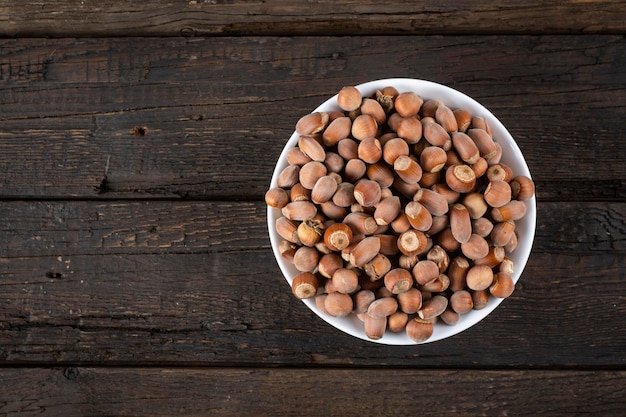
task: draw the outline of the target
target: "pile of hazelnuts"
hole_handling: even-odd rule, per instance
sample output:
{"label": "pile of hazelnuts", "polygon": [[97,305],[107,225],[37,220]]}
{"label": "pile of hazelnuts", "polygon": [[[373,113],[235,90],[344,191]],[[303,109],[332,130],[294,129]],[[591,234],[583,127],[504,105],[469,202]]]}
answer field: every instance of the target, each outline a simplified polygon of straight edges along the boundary
{"label": "pile of hazelnuts", "polygon": [[265,200],[268,206],[282,210],[275,226],[281,241],[278,247],[281,256],[292,263],[299,272],[292,280],[292,293],[300,299],[315,298],[316,306],[325,314],[341,318],[354,313],[363,322],[366,336],[377,340],[387,332],[405,332],[411,340],[419,343],[431,338],[435,322],[456,325],[460,316],[472,310],[484,308],[491,297],[506,298],[514,291],[514,262],[508,257],[516,248],[518,240],[516,224],[527,212],[526,201],[535,194],[534,182],[527,176],[517,175],[501,161],[502,147],[493,137],[488,121],[461,108],[454,109],[435,99],[425,100],[414,91],[401,92],[391,86],[376,91],[372,96],[364,97],[356,87],[343,87],[336,97],[340,110],[307,114],[296,123],[298,144],[287,152],[288,165],[278,174],[276,186],[266,191]]}

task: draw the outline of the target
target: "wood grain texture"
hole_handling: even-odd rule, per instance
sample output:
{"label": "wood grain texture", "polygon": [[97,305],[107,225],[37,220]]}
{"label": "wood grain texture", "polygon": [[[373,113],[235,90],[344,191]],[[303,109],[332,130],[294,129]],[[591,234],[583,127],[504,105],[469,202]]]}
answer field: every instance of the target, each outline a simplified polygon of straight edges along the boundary
{"label": "wood grain texture", "polygon": [[622,347],[626,342],[623,332],[626,303],[624,227],[625,205],[549,203],[539,205],[537,236],[532,256],[513,296],[504,302],[493,315],[469,330],[444,342],[416,347],[389,347],[361,341],[331,328],[293,297],[269,249],[263,203],[144,202],[13,202],[0,204],[3,228],[0,235],[8,250],[0,262],[0,297],[3,301],[0,323],[0,363],[25,364],[127,364],[228,365],[315,365],[433,367],[574,367],[626,366]]}
{"label": "wood grain texture", "polygon": [[[281,415],[342,416],[382,415],[389,416],[458,414],[468,416],[501,415],[530,416],[542,415],[559,416],[595,415],[620,416],[626,407],[625,396],[626,373],[622,371],[589,372],[583,371],[486,371],[478,373],[470,370],[418,370],[386,369],[364,370],[320,369],[313,371],[298,369],[251,369],[107,368],[72,367],[64,368],[1,369],[0,376],[6,385],[0,396],[0,413],[11,416],[22,415],[62,415],[66,417],[127,416],[149,415],[154,416],[184,415],[189,416],[277,416]],[[368,395],[375,388],[376,395]],[[440,385],[434,381],[447,381]]]}
{"label": "wood grain texture", "polygon": [[496,34],[525,33],[623,33],[626,28],[623,4],[616,0],[564,1],[559,0],[518,2],[470,1],[458,2],[449,0],[430,3],[395,1],[380,2],[351,0],[335,1],[298,2],[275,0],[250,2],[244,1],[191,0],[176,2],[161,0],[145,3],[85,0],[81,1],[65,0],[52,3],[30,3],[17,5],[9,0],[2,0],[0,4],[0,36],[8,37],[143,36],[267,35],[332,35],[488,33]]}
{"label": "wood grain texture", "polygon": [[624,141],[615,140],[623,130],[623,113],[626,106],[626,79],[622,76],[626,61],[626,41],[618,36],[525,36],[503,37],[434,36],[430,37],[357,37],[162,39],[112,39],[6,40],[0,42],[0,164],[7,174],[0,179],[0,195],[5,198],[172,198],[261,199],[268,185],[275,163],[297,120],[344,86],[392,76],[423,78],[447,84],[477,99],[498,116],[516,139],[539,186],[537,197],[548,199],[622,201],[626,194],[626,166],[622,160]]}

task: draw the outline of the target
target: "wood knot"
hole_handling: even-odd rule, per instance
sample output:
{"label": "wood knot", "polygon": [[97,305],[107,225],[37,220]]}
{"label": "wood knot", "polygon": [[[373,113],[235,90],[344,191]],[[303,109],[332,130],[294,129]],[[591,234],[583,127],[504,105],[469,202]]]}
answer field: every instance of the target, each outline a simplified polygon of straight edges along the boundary
{"label": "wood knot", "polygon": [[76,367],[66,367],[63,372],[63,376],[67,379],[72,381],[76,381],[77,380],[80,373],[79,369]]}
{"label": "wood knot", "polygon": [[130,133],[135,136],[142,137],[146,135],[147,134],[148,128],[144,126],[136,126],[130,130]]}

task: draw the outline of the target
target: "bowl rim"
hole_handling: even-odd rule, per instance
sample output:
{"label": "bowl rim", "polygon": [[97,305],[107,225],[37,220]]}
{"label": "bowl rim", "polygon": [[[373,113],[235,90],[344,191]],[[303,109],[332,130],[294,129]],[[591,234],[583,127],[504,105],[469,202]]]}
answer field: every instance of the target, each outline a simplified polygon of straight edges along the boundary
{"label": "bowl rim", "polygon": [[[473,116],[485,117],[495,138],[503,148],[502,162],[512,167],[515,175],[525,175],[532,178],[528,166],[520,149],[513,137],[495,115],[475,99],[449,86],[421,79],[407,78],[383,78],[355,85],[364,98],[374,94],[376,90],[393,85],[399,92],[412,91],[426,99],[437,99],[452,108],[467,108]],[[387,330],[382,338],[375,340],[369,338],[365,335],[361,321],[353,314],[347,317],[337,318],[321,312],[317,307],[313,298],[300,300],[320,318],[332,326],[354,337],[370,342],[387,345],[413,345],[430,343],[452,337],[472,327],[490,315],[504,300],[491,296],[486,307],[480,310],[473,310],[461,316],[457,324],[450,326],[439,322],[434,325],[433,335],[424,342],[414,342],[403,332],[394,334]],[[531,199],[526,200],[527,212],[523,219],[516,221],[516,228],[523,230],[527,233],[519,238],[518,248],[508,256],[514,260],[515,270],[512,276],[514,283],[518,282],[530,256],[536,229],[536,199],[534,195]],[[274,224],[277,218],[282,216],[280,210],[266,206],[268,231],[274,256],[287,283],[291,286],[294,276],[299,272],[283,258],[278,251],[278,245],[280,238],[274,228]],[[287,164],[286,157],[288,151],[297,145],[299,135],[294,131],[283,148],[275,166],[269,187],[276,187],[278,175]],[[337,104],[337,93],[315,108],[310,112],[341,110]]]}

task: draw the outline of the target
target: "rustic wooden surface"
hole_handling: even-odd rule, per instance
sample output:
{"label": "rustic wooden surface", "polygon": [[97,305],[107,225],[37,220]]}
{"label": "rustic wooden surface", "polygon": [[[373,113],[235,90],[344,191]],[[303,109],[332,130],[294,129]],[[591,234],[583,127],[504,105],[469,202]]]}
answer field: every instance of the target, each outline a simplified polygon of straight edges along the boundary
{"label": "rustic wooden surface", "polygon": [[[444,2],[434,4],[395,2],[184,1],[139,3],[76,1],[14,3],[0,0],[0,414],[9,416],[396,415],[621,415],[626,414],[626,165],[626,10],[620,1]],[[275,163],[298,118],[345,85],[397,76],[427,79],[448,85],[476,98],[502,120],[520,145],[537,185],[538,221],[532,255],[514,294],[483,322],[445,341],[419,346],[390,347],[362,341],[332,329],[292,296],[270,250],[263,199]]]}

